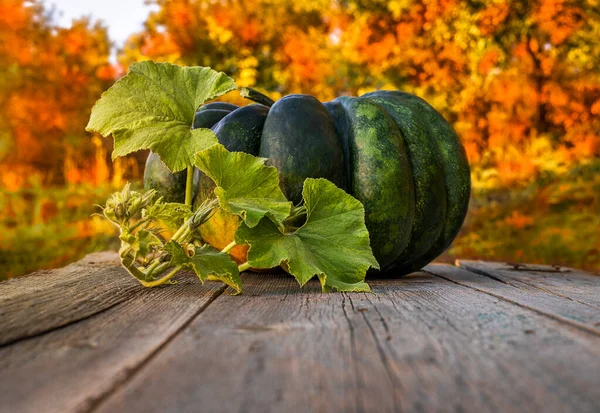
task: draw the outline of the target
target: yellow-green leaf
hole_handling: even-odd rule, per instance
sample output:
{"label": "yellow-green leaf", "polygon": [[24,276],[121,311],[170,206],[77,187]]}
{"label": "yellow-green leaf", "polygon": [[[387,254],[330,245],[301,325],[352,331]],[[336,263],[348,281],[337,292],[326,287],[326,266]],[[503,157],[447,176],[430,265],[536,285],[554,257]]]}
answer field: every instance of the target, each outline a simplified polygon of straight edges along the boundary
{"label": "yellow-green leaf", "polygon": [[271,268],[280,265],[296,278],[302,286],[317,274],[321,283],[323,291],[371,291],[365,280],[366,271],[370,268],[380,268],[372,253],[369,242],[369,236],[364,220],[364,208],[360,202],[327,180],[309,178],[304,182],[303,195],[306,207],[306,222],[297,229],[282,232],[281,227],[268,218],[263,218],[254,229],[242,223],[236,234],[236,243],[249,243],[248,262],[254,268]]}
{"label": "yellow-green leaf", "polygon": [[149,149],[158,154],[167,167],[173,172],[180,171],[193,164],[195,153],[213,145],[218,142],[213,132],[208,129],[191,129],[197,107],[236,88],[235,81],[222,72],[217,72],[207,67],[184,67],[168,63],[156,63],[149,60],[131,65],[129,72],[104,93],[93,108],[86,130],[98,132],[104,136],[113,135],[114,139],[113,158],[143,149]]}
{"label": "yellow-green leaf", "polygon": [[222,208],[228,212],[240,216],[249,227],[254,227],[266,214],[278,222],[283,221],[290,213],[292,205],[285,197],[279,186],[279,180],[276,168],[264,165],[266,159],[257,157],[241,152],[229,152],[221,145],[216,145],[201,152],[196,155],[196,166],[215,182],[217,186],[215,193]]}

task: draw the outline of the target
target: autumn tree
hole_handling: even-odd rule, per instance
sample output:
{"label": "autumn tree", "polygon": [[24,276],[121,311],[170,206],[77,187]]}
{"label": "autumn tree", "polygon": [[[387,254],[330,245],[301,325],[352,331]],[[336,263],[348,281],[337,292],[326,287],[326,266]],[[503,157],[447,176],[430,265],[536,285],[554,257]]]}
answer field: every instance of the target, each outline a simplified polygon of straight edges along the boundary
{"label": "autumn tree", "polygon": [[[68,177],[68,173],[83,174],[90,173],[86,160],[94,156],[95,145],[91,136],[84,131],[91,107],[100,94],[115,80],[114,69],[109,61],[110,45],[105,27],[86,18],[75,20],[69,28],[58,27],[53,23],[52,16],[39,1],[5,0],[0,5],[0,128],[2,135],[0,147],[0,159],[4,167],[0,177],[4,186],[19,186],[25,184],[25,177],[37,177],[43,184],[62,183],[70,179],[76,181],[81,177],[75,176]],[[72,163],[71,172],[64,168]]]}

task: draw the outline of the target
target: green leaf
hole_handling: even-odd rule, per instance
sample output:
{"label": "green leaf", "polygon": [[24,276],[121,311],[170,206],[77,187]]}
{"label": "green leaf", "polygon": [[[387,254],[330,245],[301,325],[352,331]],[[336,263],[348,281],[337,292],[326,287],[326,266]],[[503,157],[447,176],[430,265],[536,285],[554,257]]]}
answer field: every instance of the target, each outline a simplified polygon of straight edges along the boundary
{"label": "green leaf", "polygon": [[283,221],[290,213],[292,205],[285,197],[279,186],[279,180],[276,168],[264,165],[266,159],[257,157],[241,152],[229,152],[221,145],[217,145],[196,154],[195,165],[214,181],[217,187],[214,191],[222,208],[228,212],[240,216],[249,227],[255,227],[266,214],[278,222]]}
{"label": "green leaf", "polygon": [[142,216],[146,218],[150,218],[161,221],[166,224],[170,228],[176,230],[187,220],[192,216],[191,206],[178,203],[167,203],[157,202],[149,206],[142,211]]}
{"label": "green leaf", "polygon": [[231,258],[228,254],[221,252],[206,244],[201,247],[194,247],[192,256],[190,257],[179,243],[170,240],[164,247],[165,251],[171,254],[171,264],[175,266],[181,266],[193,270],[200,279],[203,284],[209,276],[213,276],[217,278],[234,289],[238,294],[242,292],[242,286],[237,264]]}
{"label": "green leaf", "polygon": [[251,229],[248,225],[241,225],[235,236],[237,244],[249,243],[250,247],[248,254],[248,262],[254,268],[271,268],[280,265],[303,285],[315,275],[319,277],[323,291],[370,291],[369,287],[364,281],[368,267],[380,268],[371,251],[368,232],[364,220],[364,209],[361,203],[327,180],[309,178],[304,182],[303,195],[307,212],[306,222],[296,230],[281,232],[280,228],[269,219],[262,219],[258,225]]}
{"label": "green leaf", "polygon": [[223,73],[204,67],[184,67],[168,63],[155,63],[151,61],[132,64],[128,74],[116,82],[111,88],[104,92],[93,108],[86,130],[98,132],[104,136],[112,134],[114,138],[113,159],[143,149],[150,149],[158,154],[167,167],[173,172],[180,171],[193,164],[194,154],[218,142],[214,134],[210,129],[191,129],[197,108],[207,101],[222,95],[236,88],[235,82]]}

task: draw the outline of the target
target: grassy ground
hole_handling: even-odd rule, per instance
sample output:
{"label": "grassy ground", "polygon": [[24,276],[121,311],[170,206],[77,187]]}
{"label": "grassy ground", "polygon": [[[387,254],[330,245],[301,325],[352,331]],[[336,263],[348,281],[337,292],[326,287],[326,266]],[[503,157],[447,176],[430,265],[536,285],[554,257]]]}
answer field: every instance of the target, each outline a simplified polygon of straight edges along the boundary
{"label": "grassy ground", "polygon": [[596,162],[574,168],[567,173],[560,175],[548,174],[526,187],[508,190],[503,189],[473,192],[469,213],[460,235],[444,257],[446,261],[455,257],[503,261],[554,264],[569,266],[600,273],[600,160]]}
{"label": "grassy ground", "polygon": [[102,203],[113,190],[109,187],[80,186],[73,188],[35,188],[21,191],[0,194],[0,279],[21,275],[35,270],[59,267],[82,257],[89,252],[108,249],[116,249],[118,245],[114,227],[105,220],[92,214],[99,211],[94,205]]}
{"label": "grassy ground", "polygon": [[[600,160],[598,162],[575,168],[562,175],[546,175],[528,186],[516,189],[474,190],[467,219],[461,232],[452,246],[438,261],[452,262],[457,257],[463,258],[567,265],[596,272],[600,271]],[[102,187],[81,186],[73,188],[36,188],[15,193],[0,193],[0,279],[17,276],[39,269],[59,267],[76,260],[93,251],[118,248],[115,229],[106,221],[92,214],[99,211],[93,204],[101,204],[114,189],[108,186]]]}

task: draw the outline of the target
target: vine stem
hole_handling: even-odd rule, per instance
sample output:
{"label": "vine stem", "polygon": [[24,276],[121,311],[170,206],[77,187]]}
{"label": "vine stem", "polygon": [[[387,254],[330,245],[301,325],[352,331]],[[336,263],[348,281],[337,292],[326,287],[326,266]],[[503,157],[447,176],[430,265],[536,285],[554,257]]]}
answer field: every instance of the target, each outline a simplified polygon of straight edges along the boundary
{"label": "vine stem", "polygon": [[221,252],[226,253],[227,253],[237,245],[238,244],[234,241],[232,241],[232,242],[222,249]]}
{"label": "vine stem", "polygon": [[176,241],[182,244],[189,242],[191,239],[191,235],[192,233],[188,225],[187,224],[183,232],[177,238],[173,237],[172,236],[172,240]]}
{"label": "vine stem", "polygon": [[124,268],[145,287],[154,287],[163,284],[173,277],[182,267],[180,266],[175,267],[169,274],[159,279],[152,281],[143,280],[154,272],[159,272],[163,271],[168,267],[168,263],[164,263],[156,265],[157,262],[150,265],[146,271],[143,271],[136,266],[133,257],[129,254],[121,254],[121,263]]}
{"label": "vine stem", "polygon": [[170,240],[177,241],[184,231],[185,231],[188,226],[186,221],[176,232],[171,238],[172,239]]}
{"label": "vine stem", "polygon": [[185,204],[191,207],[192,206],[193,186],[193,176],[194,170],[193,166],[188,166],[187,168],[186,187],[185,200]]}
{"label": "vine stem", "polygon": [[247,262],[244,263],[239,265],[238,268],[239,272],[242,272],[247,270],[251,268],[250,264]]}
{"label": "vine stem", "polygon": [[166,275],[163,277],[157,280],[148,282],[148,281],[139,280],[141,284],[145,287],[153,287],[158,286],[170,280],[178,271],[182,269],[182,266],[177,266]]}
{"label": "vine stem", "polygon": [[132,232],[142,225],[143,225],[148,222],[148,219],[144,218],[137,222],[129,228],[129,232]]}
{"label": "vine stem", "polygon": [[189,228],[189,221],[186,221],[176,232],[171,238],[172,241],[176,241],[182,243],[179,241],[185,241],[187,236],[188,237],[191,233],[191,232]]}
{"label": "vine stem", "polygon": [[128,255],[126,256],[121,256],[121,263],[124,268],[135,278],[141,283],[144,284],[143,278],[147,277],[145,273],[136,267],[133,258]]}
{"label": "vine stem", "polygon": [[159,260],[154,260],[151,265],[149,265],[147,269],[144,271],[147,277],[153,276],[152,275],[152,274],[160,264],[161,264]]}
{"label": "vine stem", "polygon": [[169,267],[170,263],[168,262],[164,262],[151,269],[150,271],[150,267],[146,273],[148,277],[151,277],[154,273],[158,273],[159,274],[163,272]]}

